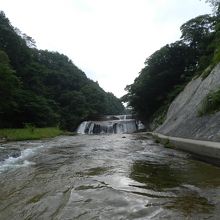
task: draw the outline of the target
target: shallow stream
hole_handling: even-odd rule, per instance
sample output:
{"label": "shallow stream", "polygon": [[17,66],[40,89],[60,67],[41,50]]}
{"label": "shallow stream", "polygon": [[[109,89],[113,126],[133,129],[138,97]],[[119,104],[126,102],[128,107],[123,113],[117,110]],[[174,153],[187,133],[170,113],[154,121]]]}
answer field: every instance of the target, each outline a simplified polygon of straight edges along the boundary
{"label": "shallow stream", "polygon": [[46,220],[55,219],[60,220],[81,219],[85,220],[94,219],[177,219],[219,219],[220,213],[220,168],[212,165],[195,160],[189,154],[174,150],[165,148],[161,145],[156,143],[143,133],[135,134],[95,135],[82,135],[57,138],[39,141],[6,143],[0,146],[0,220],[7,220]]}

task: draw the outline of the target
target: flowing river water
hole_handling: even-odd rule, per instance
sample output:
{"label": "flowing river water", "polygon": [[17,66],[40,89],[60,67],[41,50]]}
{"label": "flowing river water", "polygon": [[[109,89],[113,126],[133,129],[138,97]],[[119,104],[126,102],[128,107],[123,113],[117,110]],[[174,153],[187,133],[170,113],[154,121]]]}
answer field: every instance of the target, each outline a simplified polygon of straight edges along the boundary
{"label": "flowing river water", "polygon": [[220,168],[212,165],[195,160],[189,154],[166,148],[156,143],[144,133],[135,134],[91,135],[64,136],[46,140],[7,143],[0,145],[0,220],[44,220],[101,219],[175,219],[220,219]]}

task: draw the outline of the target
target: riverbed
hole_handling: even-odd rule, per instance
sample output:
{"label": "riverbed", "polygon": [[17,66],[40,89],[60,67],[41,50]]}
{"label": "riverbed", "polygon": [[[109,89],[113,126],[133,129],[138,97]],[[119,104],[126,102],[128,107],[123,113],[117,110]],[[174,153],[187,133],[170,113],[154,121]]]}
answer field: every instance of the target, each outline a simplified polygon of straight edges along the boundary
{"label": "riverbed", "polygon": [[98,219],[145,219],[219,219],[220,213],[220,168],[210,164],[193,159],[190,154],[166,148],[155,142],[144,133],[135,134],[91,135],[64,136],[40,141],[13,142],[0,145],[0,220],[24,220],[41,219],[45,220]]}

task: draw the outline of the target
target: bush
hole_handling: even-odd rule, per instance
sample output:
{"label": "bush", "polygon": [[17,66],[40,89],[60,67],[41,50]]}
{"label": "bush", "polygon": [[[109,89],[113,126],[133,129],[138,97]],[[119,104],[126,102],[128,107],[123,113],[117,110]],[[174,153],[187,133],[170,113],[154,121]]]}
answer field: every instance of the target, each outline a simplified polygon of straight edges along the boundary
{"label": "bush", "polygon": [[206,77],[208,77],[208,76],[212,71],[215,66],[214,64],[211,64],[202,72],[201,77],[203,81]]}
{"label": "bush", "polygon": [[218,89],[218,90],[214,92],[215,91],[210,92],[204,99],[202,102],[201,108],[200,108],[198,112],[198,116],[204,116],[202,115],[212,114],[219,111],[220,109],[220,89]]}

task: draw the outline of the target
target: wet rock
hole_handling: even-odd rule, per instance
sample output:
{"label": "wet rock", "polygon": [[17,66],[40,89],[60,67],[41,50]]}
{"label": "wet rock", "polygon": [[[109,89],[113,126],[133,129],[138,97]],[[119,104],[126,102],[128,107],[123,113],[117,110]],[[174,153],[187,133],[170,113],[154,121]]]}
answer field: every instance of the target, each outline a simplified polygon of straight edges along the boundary
{"label": "wet rock", "polygon": [[6,137],[0,137],[0,143],[4,143],[8,140],[7,139]]}
{"label": "wet rock", "polygon": [[9,157],[13,157],[16,158],[20,156],[21,154],[20,150],[16,148],[3,148],[2,150],[1,148],[0,155],[0,161],[3,161],[9,158]]}

